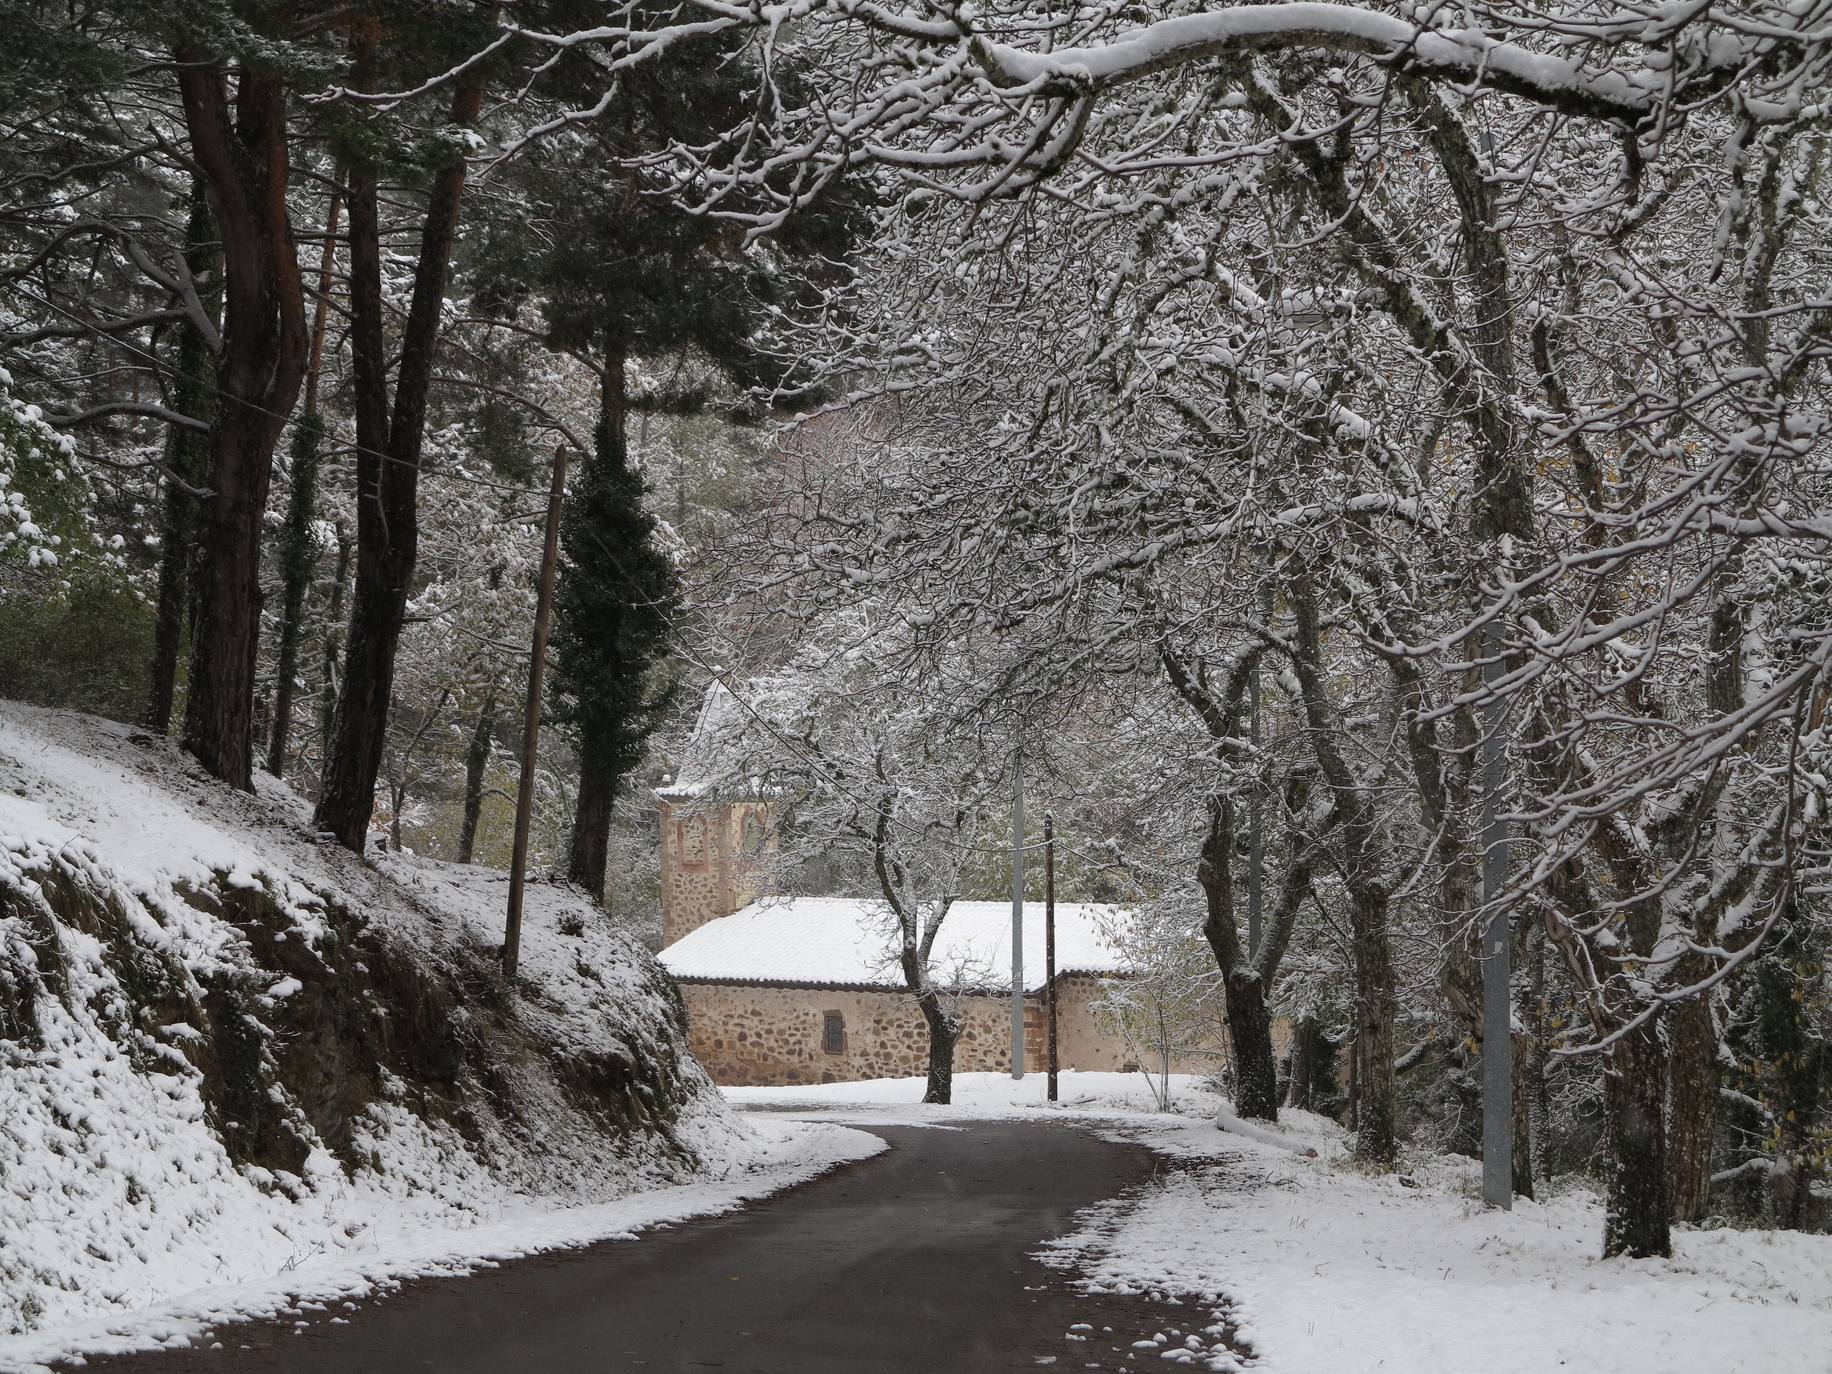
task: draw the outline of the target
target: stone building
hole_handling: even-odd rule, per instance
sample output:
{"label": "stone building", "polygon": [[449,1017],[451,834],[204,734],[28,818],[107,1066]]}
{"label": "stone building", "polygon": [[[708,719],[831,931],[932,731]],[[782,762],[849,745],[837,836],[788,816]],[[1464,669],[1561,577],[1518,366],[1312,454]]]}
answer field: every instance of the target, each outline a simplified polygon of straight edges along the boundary
{"label": "stone building", "polygon": [[[765,893],[775,843],[767,804],[756,800],[716,801],[688,785],[659,792],[663,966],[675,977],[687,1006],[691,1048],[717,1082],[730,1085],[811,1083],[923,1074],[927,1063],[927,1029],[894,963],[892,929],[881,905],[862,898],[778,898]],[[955,902],[944,923],[932,961],[939,983],[951,989],[963,1026],[954,1062],[957,1072],[1009,1070],[1010,905],[1002,902]],[[1057,904],[1058,1064],[1084,1070],[1130,1070],[1134,1057],[1118,1034],[1101,1029],[1091,1011],[1103,978],[1124,976],[1120,960],[1102,934],[1121,913],[1093,905]],[[1030,902],[1024,920],[1026,1054],[1029,1069],[1044,1069],[1044,906]]]}
{"label": "stone building", "polygon": [[[691,1049],[718,1083],[732,1085],[813,1083],[921,1075],[927,1068],[928,1032],[891,956],[893,934],[880,905],[854,898],[765,898],[698,926],[667,946],[659,957],[680,987],[687,1008]],[[945,919],[931,966],[952,995],[963,1026],[954,1057],[956,1071],[1006,1071],[1010,1063],[1010,905],[996,902],[955,902]],[[1057,904],[1058,1063],[1065,1069],[1125,1070],[1136,1066],[1122,1038],[1099,1027],[1091,1010],[1102,978],[1121,974],[1120,961],[1101,938],[1102,922],[1113,914],[1092,906]],[[1045,1069],[1044,907],[1034,901],[1024,909],[1026,1068]]]}

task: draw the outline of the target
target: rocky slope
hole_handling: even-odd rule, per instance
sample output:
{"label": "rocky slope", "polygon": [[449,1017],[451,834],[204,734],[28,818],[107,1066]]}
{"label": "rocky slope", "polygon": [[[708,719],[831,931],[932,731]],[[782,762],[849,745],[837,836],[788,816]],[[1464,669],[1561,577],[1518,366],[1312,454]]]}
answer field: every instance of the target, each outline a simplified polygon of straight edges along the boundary
{"label": "rocky slope", "polygon": [[405,1216],[464,1226],[528,1195],[583,1202],[741,1168],[757,1145],[687,1053],[677,994],[644,949],[568,888],[531,887],[521,972],[511,987],[496,969],[506,885],[501,874],[389,855],[367,863],[312,837],[303,800],[269,779],[250,797],[210,781],[167,741],[89,718],[0,702],[0,1209],[0,1333],[146,1304],[205,1284],[238,1282],[364,1244],[370,1228]]}

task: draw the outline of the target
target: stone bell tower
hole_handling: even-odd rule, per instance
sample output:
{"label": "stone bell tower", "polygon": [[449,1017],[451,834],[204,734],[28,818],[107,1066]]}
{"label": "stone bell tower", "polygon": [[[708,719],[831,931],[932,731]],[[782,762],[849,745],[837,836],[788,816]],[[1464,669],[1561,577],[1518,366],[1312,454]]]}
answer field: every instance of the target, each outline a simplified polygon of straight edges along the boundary
{"label": "stone bell tower", "polygon": [[663,946],[671,945],[702,925],[732,913],[763,896],[778,845],[768,803],[756,799],[732,800],[686,796],[665,788],[658,792]]}

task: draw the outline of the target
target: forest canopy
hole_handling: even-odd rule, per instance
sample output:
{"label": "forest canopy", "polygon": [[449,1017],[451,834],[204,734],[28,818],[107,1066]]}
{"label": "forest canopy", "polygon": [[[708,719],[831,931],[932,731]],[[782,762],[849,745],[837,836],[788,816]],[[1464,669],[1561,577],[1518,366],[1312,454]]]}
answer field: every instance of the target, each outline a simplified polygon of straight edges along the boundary
{"label": "forest canopy", "polygon": [[1001,895],[1014,778],[1065,839],[1065,891],[1135,908],[1133,997],[1228,1026],[1230,1089],[1243,1117],[1306,1104],[1340,1113],[1370,1168],[1393,1168],[1412,1143],[1478,1153],[1484,1095],[1507,1093],[1512,1192],[1587,1173],[1607,1191],[1606,1254],[1668,1254],[1673,1221],[1824,1226],[1832,1161],[1828,701],[1832,699],[1832,219],[1826,206],[1832,40],[1825,0],[1716,5],[1336,3],[617,2],[58,4],[6,0],[21,57],[0,88],[0,691],[176,733],[207,772],[246,789],[261,766],[312,800],[315,828],[356,852],[383,840],[466,862],[503,861],[553,451],[571,454],[534,851],[627,919],[654,920],[653,787],[687,766],[780,803],[788,882],[866,885],[894,913],[906,979],[939,1044],[949,1021],[922,960],[954,897]]}

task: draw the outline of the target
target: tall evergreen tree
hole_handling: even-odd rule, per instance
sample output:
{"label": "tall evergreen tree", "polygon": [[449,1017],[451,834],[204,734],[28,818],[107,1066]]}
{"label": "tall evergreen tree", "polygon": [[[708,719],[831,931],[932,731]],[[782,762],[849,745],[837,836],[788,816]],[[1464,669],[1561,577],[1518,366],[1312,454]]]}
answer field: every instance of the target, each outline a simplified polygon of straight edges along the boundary
{"label": "tall evergreen tree", "polygon": [[679,597],[678,577],[670,558],[656,543],[657,521],[644,505],[644,479],[631,467],[626,425],[625,358],[619,343],[606,341],[600,415],[593,447],[566,510],[552,644],[563,715],[578,733],[579,785],[568,863],[568,878],[601,896],[605,876],[612,808],[625,777],[639,764],[669,696],[663,666]]}
{"label": "tall evergreen tree", "polygon": [[[657,521],[643,506],[644,484],[630,458],[626,364],[633,358],[686,353],[716,368],[741,387],[772,381],[771,361],[755,342],[767,311],[797,297],[850,244],[861,219],[856,203],[842,195],[798,218],[764,250],[746,252],[723,222],[685,213],[643,185],[631,164],[647,149],[674,139],[712,139],[736,124],[755,97],[754,73],[709,42],[679,45],[667,59],[626,74],[620,97],[590,128],[591,137],[549,150],[535,174],[538,202],[551,207],[555,228],[536,269],[551,345],[591,358],[602,379],[600,414],[591,456],[566,516],[553,632],[557,719],[571,723],[579,737],[580,779],[568,863],[568,878],[602,897],[614,800],[643,754],[667,697],[664,663],[678,594],[675,573],[656,541]],[[644,404],[681,407],[704,402],[698,396],[644,396]]]}

